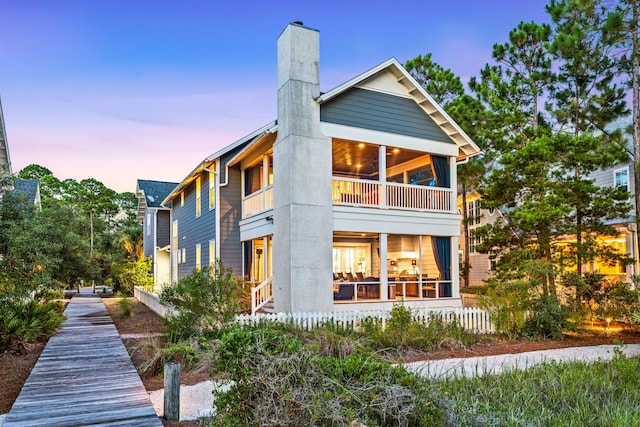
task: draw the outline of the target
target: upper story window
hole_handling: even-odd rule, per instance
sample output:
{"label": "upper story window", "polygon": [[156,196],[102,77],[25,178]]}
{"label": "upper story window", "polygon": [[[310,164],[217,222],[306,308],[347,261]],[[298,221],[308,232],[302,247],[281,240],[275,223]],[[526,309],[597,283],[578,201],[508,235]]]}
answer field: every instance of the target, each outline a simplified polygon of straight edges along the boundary
{"label": "upper story window", "polygon": [[480,204],[480,199],[476,199],[471,201],[467,203],[468,207],[468,225],[475,225],[480,224],[481,219]]}
{"label": "upper story window", "polygon": [[185,198],[183,190],[180,194],[180,206],[183,207],[184,205]]}
{"label": "upper story window", "polygon": [[178,221],[174,219],[172,226],[172,249],[175,251],[179,250],[178,245],[179,240],[178,235]]}
{"label": "upper story window", "polygon": [[196,270],[200,271],[201,269],[201,244],[196,244],[196,255],[195,253],[196,260],[195,258],[196,264]]}
{"label": "upper story window", "polygon": [[199,175],[196,179],[196,217],[200,217],[201,213],[201,178]]}
{"label": "upper story window", "polygon": [[209,210],[211,210],[215,208],[215,184],[216,182],[215,177],[215,173],[211,172],[209,172],[208,183],[209,181]]}
{"label": "upper story window", "polygon": [[628,179],[629,173],[629,169],[627,165],[626,167],[614,170],[614,186],[617,188],[622,189],[629,192],[629,183]]}
{"label": "upper story window", "polygon": [[149,213],[147,213],[146,221],[147,231],[147,236],[150,236],[151,234],[151,214]]}

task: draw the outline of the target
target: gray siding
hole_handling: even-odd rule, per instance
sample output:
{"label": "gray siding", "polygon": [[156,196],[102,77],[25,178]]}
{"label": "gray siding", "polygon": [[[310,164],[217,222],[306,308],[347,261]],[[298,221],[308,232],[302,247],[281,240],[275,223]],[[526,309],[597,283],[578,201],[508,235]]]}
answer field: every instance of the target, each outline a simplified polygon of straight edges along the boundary
{"label": "gray siding", "polygon": [[[219,202],[220,218],[220,258],[223,264],[227,268],[231,268],[234,274],[240,276],[242,273],[242,245],[240,239],[240,228],[242,195],[241,186],[241,174],[239,165],[228,169],[228,184],[224,187],[220,188]],[[221,159],[222,166],[236,153],[231,153]],[[221,166],[222,171],[227,169]],[[222,180],[227,179],[227,177],[223,177]]]}
{"label": "gray siding", "polygon": [[449,137],[424,111],[414,100],[374,91],[356,88],[352,89],[321,105],[321,121],[343,125],[362,128],[449,143],[454,143]]}
{"label": "gray siding", "polygon": [[[635,190],[635,185],[633,177],[633,165],[630,163],[623,163],[611,168],[599,170],[591,174],[591,178],[593,179],[595,184],[599,187],[612,187],[615,185],[614,178],[614,171],[621,169],[628,168],[628,173],[629,193],[634,194]],[[616,224],[622,222],[634,222],[633,217],[635,216],[634,199],[632,195],[629,201],[632,206],[629,213],[629,216],[625,218],[620,218],[610,221],[606,221],[610,224]]]}
{"label": "gray siding", "polygon": [[183,260],[178,266],[178,280],[190,274],[196,267],[196,246],[199,242],[201,246],[201,267],[208,265],[209,255],[209,240],[215,239],[215,209],[209,211],[208,173],[201,174],[201,213],[200,217],[196,217],[196,206],[195,179],[184,189],[185,199],[184,206],[180,206],[180,195],[172,200],[173,209],[173,221],[178,220],[178,248],[181,252],[184,247],[186,251],[186,262]]}

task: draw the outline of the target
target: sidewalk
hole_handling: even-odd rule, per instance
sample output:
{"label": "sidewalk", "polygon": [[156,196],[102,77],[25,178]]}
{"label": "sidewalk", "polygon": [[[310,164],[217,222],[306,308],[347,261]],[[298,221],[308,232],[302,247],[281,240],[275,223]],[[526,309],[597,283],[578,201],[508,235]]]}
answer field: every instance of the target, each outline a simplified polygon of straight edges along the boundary
{"label": "sidewalk", "polygon": [[[601,345],[599,346],[563,348],[559,349],[543,350],[514,354],[506,354],[490,356],[412,362],[404,365],[408,370],[422,376],[436,379],[445,377],[462,376],[470,377],[480,375],[487,375],[500,374],[503,370],[514,369],[525,369],[545,362],[556,361],[573,361],[594,362],[600,360],[611,360],[614,355],[614,345]],[[623,345],[623,352],[627,357],[640,356],[640,344]]]}
{"label": "sidewalk", "polygon": [[61,426],[85,426],[89,425],[118,426],[162,427],[162,423],[156,415],[145,389],[102,301],[97,295],[82,293],[73,297],[65,311],[67,318],[59,331],[49,340],[4,422],[4,427]]}

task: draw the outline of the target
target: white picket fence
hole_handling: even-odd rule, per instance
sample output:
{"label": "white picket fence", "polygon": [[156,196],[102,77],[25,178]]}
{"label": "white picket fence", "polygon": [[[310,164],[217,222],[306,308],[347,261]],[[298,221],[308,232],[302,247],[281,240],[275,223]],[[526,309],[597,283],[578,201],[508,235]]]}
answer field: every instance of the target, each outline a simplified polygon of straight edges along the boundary
{"label": "white picket fence", "polygon": [[[371,311],[323,312],[301,313],[282,313],[246,315],[236,315],[236,322],[242,325],[255,325],[267,321],[273,321],[293,324],[303,329],[310,330],[319,325],[330,321],[344,327],[358,329],[361,322],[366,318],[373,318],[379,320],[384,328],[390,316],[389,310],[377,310]],[[475,308],[437,309],[412,309],[414,319],[427,324],[433,319],[440,319],[445,325],[455,321],[467,331],[482,334],[488,334],[495,333],[495,327],[487,311]]]}

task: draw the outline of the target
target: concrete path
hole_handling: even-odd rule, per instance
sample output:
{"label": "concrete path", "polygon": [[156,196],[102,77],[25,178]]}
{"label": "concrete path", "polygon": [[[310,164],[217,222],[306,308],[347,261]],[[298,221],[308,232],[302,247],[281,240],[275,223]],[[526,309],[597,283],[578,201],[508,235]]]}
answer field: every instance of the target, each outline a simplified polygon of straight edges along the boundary
{"label": "concrete path", "polygon": [[[525,369],[548,361],[569,361],[576,360],[586,362],[594,362],[598,360],[611,360],[614,355],[614,345],[599,345],[601,346],[562,348],[563,349],[542,350],[524,353],[465,358],[448,359],[414,362],[405,364],[407,369],[422,376],[436,379],[445,377],[486,375],[499,374],[504,370],[515,369]],[[631,344],[623,346],[623,352],[627,357],[640,356],[640,344]]]}
{"label": "concrete path", "polygon": [[4,422],[4,427],[87,426],[91,425],[118,426],[162,427],[141,381],[102,301],[97,295],[81,294],[73,297],[65,311],[67,318],[61,329],[49,340]]}

